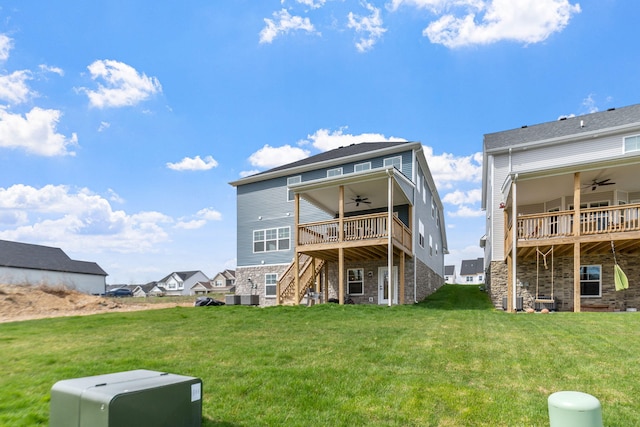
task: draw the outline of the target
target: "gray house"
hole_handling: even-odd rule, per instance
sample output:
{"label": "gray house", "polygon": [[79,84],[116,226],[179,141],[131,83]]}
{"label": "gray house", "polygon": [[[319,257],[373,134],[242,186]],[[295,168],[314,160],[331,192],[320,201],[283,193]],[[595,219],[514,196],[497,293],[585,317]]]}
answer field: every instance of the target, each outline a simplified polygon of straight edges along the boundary
{"label": "gray house", "polygon": [[342,303],[349,297],[357,303],[383,304],[387,305],[412,303],[422,299],[444,283],[444,254],[448,252],[442,205],[430,173],[421,144],[417,142],[381,142],[355,144],[326,152],[232,182],[237,191],[237,249],[236,294],[258,294],[261,305],[298,304],[310,295],[315,302],[333,300]]}
{"label": "gray house", "polygon": [[445,277],[445,283],[451,284],[455,284],[457,282],[457,278],[455,269],[455,265],[445,265],[445,274],[444,279]]}
{"label": "gray house", "polygon": [[82,292],[92,294],[101,294],[105,292],[107,274],[96,262],[89,262],[72,260],[59,248],[2,240],[0,240],[0,284],[16,284],[62,286]]}
{"label": "gray house", "polygon": [[[574,117],[565,117],[555,121],[484,135],[482,204],[486,212],[486,233],[480,244],[484,246],[487,288],[495,305],[513,311],[521,304],[526,308],[548,308],[571,311],[594,310],[623,310],[640,306],[640,288],[638,284],[640,259],[640,104]],[[629,277],[629,289],[616,292],[614,270],[616,262]]]}

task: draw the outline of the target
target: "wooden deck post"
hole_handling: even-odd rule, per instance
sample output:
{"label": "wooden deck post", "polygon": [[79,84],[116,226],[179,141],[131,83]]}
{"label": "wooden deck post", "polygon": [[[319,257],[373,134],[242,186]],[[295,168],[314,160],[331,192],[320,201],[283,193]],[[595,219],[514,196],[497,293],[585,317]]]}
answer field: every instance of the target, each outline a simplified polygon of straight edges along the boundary
{"label": "wooden deck post", "polygon": [[294,260],[295,266],[294,273],[295,293],[294,304],[299,306],[300,282],[300,276],[299,255],[298,250],[299,246],[298,237],[299,212],[300,196],[299,194],[295,194],[294,213],[294,243],[295,241]]}
{"label": "wooden deck post", "polygon": [[338,240],[340,244],[338,251],[338,264],[339,304],[343,306],[345,299],[345,282],[344,259],[344,249],[342,245],[344,241],[344,186],[339,186],[339,217]]}
{"label": "wooden deck post", "polygon": [[393,273],[393,228],[394,224],[393,219],[393,169],[389,170],[388,185],[388,216],[387,220],[388,244],[387,243],[388,259],[388,306],[392,307],[393,301],[394,276]]}
{"label": "wooden deck post", "polygon": [[574,209],[573,232],[574,237],[576,240],[574,244],[574,284],[573,288],[574,296],[574,312],[581,312],[581,292],[580,288],[581,246],[580,242],[577,240],[581,233],[581,218],[580,209],[581,201],[580,186],[581,188],[580,179],[580,172],[576,172],[574,175]]}
{"label": "wooden deck post", "polygon": [[404,304],[405,302],[405,251],[401,249],[399,259],[399,287],[398,304]]}

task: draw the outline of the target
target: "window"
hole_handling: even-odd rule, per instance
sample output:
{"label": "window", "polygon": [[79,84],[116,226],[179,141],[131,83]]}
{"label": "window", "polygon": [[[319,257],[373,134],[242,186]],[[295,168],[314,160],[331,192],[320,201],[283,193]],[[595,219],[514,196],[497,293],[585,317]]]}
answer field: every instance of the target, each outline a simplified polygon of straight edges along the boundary
{"label": "window", "polygon": [[263,230],[255,230],[253,234],[253,240],[254,252],[265,252],[287,250],[290,248],[290,231],[289,227],[283,227],[279,228],[275,228]]}
{"label": "window", "polygon": [[327,177],[339,176],[343,174],[343,170],[340,166],[340,168],[331,169],[327,170]]}
{"label": "window", "polygon": [[354,172],[359,172],[372,169],[371,168],[371,162],[368,162],[364,163],[356,164],[354,167]]}
{"label": "window", "polygon": [[440,228],[440,217],[439,212],[440,211],[436,210],[436,227]]}
{"label": "window", "polygon": [[384,159],[384,167],[392,166],[401,171],[402,169],[402,160],[401,156],[395,156],[397,157],[388,158]]}
{"label": "window", "polygon": [[347,269],[347,290],[348,294],[353,295],[360,295],[364,294],[364,271],[361,267],[356,269]]}
{"label": "window", "polygon": [[436,242],[435,247],[435,254],[437,257],[438,253],[438,245]]}
{"label": "window", "polygon": [[625,137],[624,140],[624,151],[625,153],[629,152],[640,151],[640,135],[636,135],[636,136]]}
{"label": "window", "polygon": [[277,283],[277,274],[275,273],[269,273],[265,274],[265,297],[275,297],[276,295]]}
{"label": "window", "polygon": [[436,210],[435,203],[432,197],[431,202],[431,217],[434,218],[435,218],[435,214]]}
{"label": "window", "polygon": [[423,188],[422,199],[424,204],[426,205],[427,201],[426,203],[427,194],[426,185],[425,181],[427,180],[423,180],[423,185],[422,183]]}
{"label": "window", "polygon": [[[287,180],[287,185],[288,187],[293,184],[300,183],[301,181],[301,176],[294,176],[292,177],[288,177]],[[288,190],[287,195],[287,201],[293,201],[294,199],[294,194],[292,190]]]}
{"label": "window", "polygon": [[580,267],[580,289],[582,297],[601,297],[601,265],[587,265]]}
{"label": "window", "polygon": [[223,285],[223,284],[222,280],[216,280],[215,282],[215,286],[218,287],[222,287]]}
{"label": "window", "polygon": [[473,276],[466,276],[466,282],[468,283],[472,283],[474,279],[473,280]]}
{"label": "window", "polygon": [[478,281],[481,282],[483,281],[483,276],[481,275],[478,276]]}
{"label": "window", "polygon": [[416,187],[419,194],[421,191],[421,178],[420,173],[417,173],[416,176]]}
{"label": "window", "polygon": [[431,235],[429,235],[429,255],[432,256],[433,256],[433,240]]}
{"label": "window", "polygon": [[424,248],[425,240],[424,225],[420,219],[419,222],[419,243],[420,247]]}

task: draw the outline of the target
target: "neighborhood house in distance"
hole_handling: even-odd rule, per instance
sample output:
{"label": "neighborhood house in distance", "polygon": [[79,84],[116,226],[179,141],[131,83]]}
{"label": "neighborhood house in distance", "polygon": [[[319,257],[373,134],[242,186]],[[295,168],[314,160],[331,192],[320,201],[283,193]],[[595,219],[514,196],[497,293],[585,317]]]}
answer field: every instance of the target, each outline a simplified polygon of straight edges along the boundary
{"label": "neighborhood house in distance", "polygon": [[[640,104],[574,117],[563,117],[556,121],[484,135],[482,205],[486,212],[486,235],[480,240],[485,252],[486,285],[495,306],[510,311],[529,308],[574,311],[636,310],[640,303],[640,181]],[[616,273],[617,264],[628,278],[628,289],[617,291],[624,283]]]}
{"label": "neighborhood house in distance", "polygon": [[421,142],[381,142],[355,144],[329,151],[232,182],[237,191],[237,248],[236,293],[240,295],[259,295],[260,305],[299,304],[305,300],[346,302],[349,298],[356,303],[379,304],[408,304],[421,300],[444,284],[444,255],[448,252],[442,205],[426,161]]}
{"label": "neighborhood house in distance", "polygon": [[61,286],[90,294],[101,294],[105,292],[107,274],[96,262],[89,262],[72,260],[59,248],[24,243],[0,240],[0,284],[15,285],[33,284],[38,285]]}
{"label": "neighborhood house in distance", "polygon": [[211,294],[211,293],[220,294],[233,293],[235,289],[235,271],[227,269],[216,274],[213,279],[209,279],[203,271],[177,271],[171,273],[159,281],[154,281],[143,285],[129,284],[116,284],[107,286],[107,293],[112,292],[118,289],[129,289],[134,297],[165,296],[189,296]]}

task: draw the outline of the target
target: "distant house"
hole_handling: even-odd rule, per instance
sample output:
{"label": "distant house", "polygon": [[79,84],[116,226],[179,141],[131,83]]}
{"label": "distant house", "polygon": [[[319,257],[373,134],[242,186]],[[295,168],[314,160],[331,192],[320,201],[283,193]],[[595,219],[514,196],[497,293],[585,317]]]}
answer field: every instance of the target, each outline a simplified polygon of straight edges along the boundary
{"label": "distant house", "polygon": [[0,240],[0,284],[20,284],[62,286],[82,292],[92,294],[100,294],[105,292],[107,274],[96,262],[91,262],[72,260],[59,248],[2,240]]}
{"label": "distant house", "polygon": [[461,264],[460,276],[462,284],[480,284],[484,283],[484,259],[483,257],[472,260],[463,260]]}
{"label": "distant house", "polygon": [[214,292],[214,288],[211,282],[206,281],[208,282],[198,282],[194,285],[191,287],[191,291],[190,294],[193,295],[197,295],[206,294]]}
{"label": "distant house", "polygon": [[210,281],[214,289],[213,291],[219,293],[231,293],[235,292],[235,288],[236,278],[235,270],[227,269],[219,273]]}
{"label": "distant house", "polygon": [[210,282],[210,280],[202,271],[183,271],[181,272],[174,272],[157,282],[157,286],[164,289],[167,296],[188,295],[196,295],[192,289],[198,282]]}
{"label": "distant house", "polygon": [[130,285],[126,284],[119,284],[107,285],[106,291],[109,292],[117,289],[122,288],[128,289],[132,291],[134,297],[164,296],[165,290],[157,286],[157,282],[151,282],[143,285],[135,284]]}
{"label": "distant house", "polygon": [[455,284],[457,279],[455,269],[455,265],[445,265],[445,283],[451,284]]}

